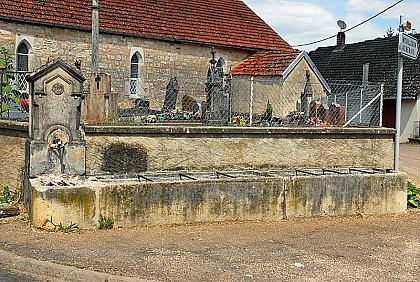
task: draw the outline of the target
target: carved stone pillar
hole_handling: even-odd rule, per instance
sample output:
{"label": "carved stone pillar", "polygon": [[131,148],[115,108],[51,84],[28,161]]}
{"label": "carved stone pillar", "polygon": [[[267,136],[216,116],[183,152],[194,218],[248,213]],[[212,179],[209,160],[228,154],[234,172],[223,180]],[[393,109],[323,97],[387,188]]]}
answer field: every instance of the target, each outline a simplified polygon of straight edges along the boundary
{"label": "carved stone pillar", "polygon": [[28,176],[32,177],[43,174],[57,174],[80,175],[85,174],[85,144],[82,133],[80,129],[80,115],[81,101],[83,98],[82,93],[80,93],[81,85],[85,79],[82,75],[61,60],[56,60],[41,68],[41,69],[33,75],[26,77],[30,84],[30,129],[26,152],[29,163]]}

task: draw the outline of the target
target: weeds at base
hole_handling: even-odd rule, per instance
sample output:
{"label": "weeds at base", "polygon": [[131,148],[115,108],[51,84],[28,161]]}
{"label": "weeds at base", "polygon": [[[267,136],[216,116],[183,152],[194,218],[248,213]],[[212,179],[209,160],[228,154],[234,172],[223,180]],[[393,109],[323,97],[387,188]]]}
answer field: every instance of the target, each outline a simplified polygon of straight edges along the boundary
{"label": "weeds at base", "polygon": [[85,266],[73,263],[61,261],[51,261],[54,263],[65,266],[74,267],[80,269],[87,269],[87,267]]}
{"label": "weeds at base", "polygon": [[114,224],[114,221],[110,218],[105,218],[102,216],[100,216],[99,223],[99,229],[101,230],[112,229]]}
{"label": "weeds at base", "polygon": [[70,222],[70,225],[66,226],[61,223],[63,222],[56,224],[53,222],[52,215],[51,218],[46,220],[46,221],[44,224],[44,225],[48,223],[52,224],[55,227],[51,229],[47,229],[48,231],[53,232],[54,232],[73,233],[79,230],[78,224]]}

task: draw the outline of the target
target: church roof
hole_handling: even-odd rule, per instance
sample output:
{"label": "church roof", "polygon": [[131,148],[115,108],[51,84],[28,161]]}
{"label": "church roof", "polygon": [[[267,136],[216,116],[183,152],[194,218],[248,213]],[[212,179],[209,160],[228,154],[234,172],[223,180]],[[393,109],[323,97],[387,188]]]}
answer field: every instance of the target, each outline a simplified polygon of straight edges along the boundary
{"label": "church roof", "polygon": [[[134,36],[179,42],[186,42],[216,45],[256,50],[288,50],[292,48],[241,0],[105,0],[100,0],[100,18],[99,23],[101,32],[119,34],[127,36]],[[0,19],[52,26],[85,30],[90,31],[92,18],[91,14],[92,0],[73,0],[69,1],[55,0],[2,0],[0,4]]]}

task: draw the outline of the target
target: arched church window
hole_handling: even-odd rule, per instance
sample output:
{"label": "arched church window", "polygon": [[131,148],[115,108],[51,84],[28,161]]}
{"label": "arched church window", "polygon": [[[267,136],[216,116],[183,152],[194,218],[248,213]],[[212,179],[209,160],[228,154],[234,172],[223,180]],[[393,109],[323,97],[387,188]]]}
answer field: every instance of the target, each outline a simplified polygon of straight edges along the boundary
{"label": "arched church window", "polygon": [[25,78],[29,71],[29,53],[31,49],[31,47],[28,42],[24,39],[18,46],[16,50],[16,69],[18,73],[16,79],[17,84],[18,86],[18,90],[22,93],[27,93],[29,89],[28,88],[28,84]]}
{"label": "arched church window", "polygon": [[140,86],[140,67],[143,62],[143,60],[139,52],[135,52],[132,56],[131,58],[130,71],[130,94],[134,95],[138,95],[139,94]]}

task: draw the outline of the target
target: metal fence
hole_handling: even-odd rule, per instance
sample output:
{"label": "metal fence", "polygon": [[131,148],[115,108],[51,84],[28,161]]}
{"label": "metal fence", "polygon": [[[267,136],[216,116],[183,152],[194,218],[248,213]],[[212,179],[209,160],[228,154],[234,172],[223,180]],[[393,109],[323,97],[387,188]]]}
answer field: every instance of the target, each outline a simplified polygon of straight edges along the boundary
{"label": "metal fence", "polygon": [[207,81],[203,83],[204,94],[193,97],[186,95],[179,97],[180,89],[176,78],[172,78],[167,85],[165,98],[160,102],[162,106],[158,109],[151,109],[149,101],[138,99],[135,106],[129,109],[119,109],[115,122],[148,124],[187,123],[197,123],[205,125],[258,126],[339,126],[380,127],[382,123],[382,85],[375,83],[362,84],[358,82],[340,81],[330,81],[327,85],[305,79],[301,80],[295,80],[289,79],[285,81],[280,77],[264,76],[255,77],[222,75],[221,71],[216,70],[213,75],[209,75]]}
{"label": "metal fence", "polygon": [[306,80],[288,80],[284,81],[279,77],[245,77],[233,79],[231,122],[238,125],[269,126],[345,126],[378,127],[382,125],[382,88],[380,84],[369,83],[363,85],[357,82],[341,81],[330,81],[327,86]]}
{"label": "metal fence", "polygon": [[29,91],[28,82],[26,81],[26,77],[30,72],[14,72],[6,71],[0,72],[0,117],[2,119],[9,119],[14,120],[27,121],[29,117]]}
{"label": "metal fence", "polygon": [[[166,84],[166,91],[155,96],[151,95],[146,99],[138,97],[131,107],[122,108],[118,106],[112,110],[111,118],[103,123],[116,125],[133,124],[139,125],[156,124],[191,124],[217,126],[279,126],[283,127],[304,126],[341,126],[378,127],[382,126],[382,85],[375,83],[364,84],[360,82],[340,81],[329,81],[327,85],[312,81],[307,77],[303,79],[295,79],[289,78],[285,80],[280,76],[233,76],[224,74],[222,67],[214,65],[209,68],[207,78],[200,81],[190,82],[200,85],[198,93],[194,95],[185,95],[177,78],[173,77],[162,83]],[[17,72],[2,72],[0,76],[1,82],[1,109],[0,119],[27,120],[29,111],[28,94],[28,85],[25,79],[27,73]],[[11,89],[5,89],[9,83]],[[124,95],[119,95],[120,102]]]}

